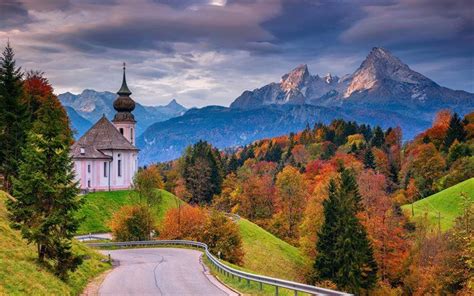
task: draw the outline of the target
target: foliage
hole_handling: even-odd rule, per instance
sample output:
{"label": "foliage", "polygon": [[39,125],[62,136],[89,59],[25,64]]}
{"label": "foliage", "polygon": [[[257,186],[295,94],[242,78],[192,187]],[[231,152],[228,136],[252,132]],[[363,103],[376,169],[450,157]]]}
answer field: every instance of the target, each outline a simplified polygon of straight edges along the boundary
{"label": "foliage", "polygon": [[156,189],[162,189],[164,186],[162,178],[159,169],[155,164],[146,168],[139,170],[135,175],[133,179],[133,184],[134,190],[138,193],[140,200],[144,199],[149,207],[152,205],[160,202],[161,195],[161,191]]}
{"label": "foliage", "polygon": [[169,209],[166,213],[161,227],[160,236],[161,239],[172,239],[199,240],[204,229],[207,217],[205,210],[197,206],[184,205],[177,208]]}
{"label": "foliage", "polygon": [[152,232],[156,230],[155,220],[148,206],[142,205],[125,205],[117,211],[109,222],[109,226],[112,232],[113,238],[118,241],[131,241],[150,240]]}
{"label": "foliage", "polygon": [[189,202],[193,204],[206,204],[211,203],[213,195],[220,193],[223,178],[222,177],[222,163],[218,151],[205,141],[200,141],[187,149],[184,158],[183,171],[182,175],[184,179],[186,188],[191,195]]}
{"label": "foliage", "polygon": [[23,83],[22,79],[23,75],[20,68],[16,67],[16,63],[14,59],[14,52],[9,43],[7,45],[0,60],[0,153],[0,172],[4,177],[4,187],[8,192],[12,193],[12,179],[18,176],[20,163],[22,159],[22,149],[24,148],[30,123],[28,117],[26,106],[22,100],[23,92]]}
{"label": "foliage", "polygon": [[216,211],[212,211],[209,215],[202,234],[201,235],[200,240],[208,245],[212,253],[217,255],[224,260],[236,264],[242,264],[244,255],[242,244],[242,239],[237,225],[222,213]]}
{"label": "foliage", "polygon": [[49,99],[43,103],[38,111],[38,118],[34,123],[22,154],[23,159],[20,164],[18,177],[13,180],[13,192],[18,201],[9,203],[9,209],[11,213],[11,219],[15,226],[21,230],[24,238],[37,245],[38,255],[40,262],[50,259],[55,261],[55,271],[58,276],[66,279],[68,270],[75,270],[82,260],[79,256],[74,255],[71,250],[71,240],[79,225],[75,213],[81,206],[77,185],[74,181],[73,163],[70,154],[70,146],[72,142],[72,137],[68,124],[57,124],[63,122],[68,123],[67,117],[57,98],[50,94]]}
{"label": "foliage", "polygon": [[333,179],[328,186],[328,199],[323,202],[325,221],[318,235],[317,249],[318,253],[314,265],[315,281],[330,280],[337,284],[338,288],[351,292],[359,294],[362,290],[371,289],[376,283],[377,265],[373,257],[373,251],[364,226],[360,222],[356,216],[357,212],[361,210],[360,197],[354,177],[346,168],[341,173],[340,186]]}

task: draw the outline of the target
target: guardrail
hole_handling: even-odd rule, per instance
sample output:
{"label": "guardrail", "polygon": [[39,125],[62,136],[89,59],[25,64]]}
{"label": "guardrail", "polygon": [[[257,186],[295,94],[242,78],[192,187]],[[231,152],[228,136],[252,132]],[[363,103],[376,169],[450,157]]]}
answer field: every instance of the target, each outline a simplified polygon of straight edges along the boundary
{"label": "guardrail", "polygon": [[88,246],[97,248],[104,247],[131,247],[138,246],[173,245],[190,246],[204,249],[206,256],[217,271],[227,276],[236,277],[240,280],[243,279],[247,280],[248,285],[252,281],[259,283],[260,290],[263,290],[263,284],[270,285],[275,287],[275,295],[279,295],[279,288],[286,288],[294,291],[296,296],[299,291],[315,295],[352,295],[346,293],[314,286],[299,283],[265,276],[258,275],[241,271],[228,266],[224,264],[210,252],[208,247],[205,243],[185,240],[153,240],[151,241],[141,241],[119,242],[91,243],[87,243]]}

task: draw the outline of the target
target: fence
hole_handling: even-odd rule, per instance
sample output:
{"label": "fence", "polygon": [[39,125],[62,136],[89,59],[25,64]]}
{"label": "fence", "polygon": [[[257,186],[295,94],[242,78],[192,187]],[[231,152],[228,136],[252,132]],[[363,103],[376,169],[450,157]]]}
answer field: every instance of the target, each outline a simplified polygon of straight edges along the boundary
{"label": "fence", "polygon": [[251,281],[258,283],[261,290],[263,284],[270,285],[275,287],[275,295],[279,294],[279,288],[285,288],[294,291],[295,295],[299,292],[309,293],[315,295],[351,295],[346,293],[299,283],[265,276],[258,275],[241,271],[225,265],[210,252],[207,245],[201,242],[182,240],[155,240],[151,241],[142,241],[120,242],[90,243],[86,244],[89,246],[98,248],[103,247],[124,247],[147,246],[172,245],[188,246],[200,248],[204,249],[205,254],[211,263],[217,270],[219,272],[225,275],[247,280],[247,284]]}

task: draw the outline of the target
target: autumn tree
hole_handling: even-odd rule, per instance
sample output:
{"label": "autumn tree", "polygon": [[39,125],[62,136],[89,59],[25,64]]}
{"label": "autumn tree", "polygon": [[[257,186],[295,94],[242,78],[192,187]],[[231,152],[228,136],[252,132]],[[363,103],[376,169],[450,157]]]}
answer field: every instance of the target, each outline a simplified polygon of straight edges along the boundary
{"label": "autumn tree", "polygon": [[283,220],[283,224],[278,231],[282,237],[289,239],[297,239],[299,235],[298,232],[298,226],[301,220],[301,214],[304,210],[307,196],[305,188],[306,186],[303,175],[295,168],[291,166],[287,166],[277,175],[275,184],[277,196],[277,202],[279,209],[278,215]]}
{"label": "autumn tree", "polygon": [[161,192],[157,189],[162,189],[164,185],[159,169],[156,165],[152,165],[145,168],[139,170],[135,175],[133,179],[133,187],[140,197],[140,201],[144,201],[147,205],[149,207],[160,202],[161,196]]}
{"label": "autumn tree", "polygon": [[149,208],[144,205],[125,205],[115,212],[108,224],[112,232],[113,238],[118,241],[137,241],[150,240],[152,232],[157,230],[155,220]]}
{"label": "autumn tree", "polygon": [[212,254],[218,255],[222,259],[235,264],[241,264],[243,261],[244,254],[240,232],[237,224],[220,212],[213,210],[209,215],[203,231],[199,240],[207,244]]}
{"label": "autumn tree", "polygon": [[22,150],[25,146],[28,131],[30,124],[26,106],[22,100],[23,92],[23,83],[22,79],[23,75],[20,68],[15,65],[14,52],[8,42],[0,60],[0,172],[4,178],[4,187],[8,192],[12,193],[12,179],[18,177],[19,168],[22,157]]}
{"label": "autumn tree", "polygon": [[184,179],[186,187],[191,196],[189,202],[193,204],[209,204],[212,200],[213,195],[220,193],[223,179],[222,176],[222,163],[218,151],[205,141],[200,141],[191,147],[188,147],[185,153],[183,167],[182,175]]}
{"label": "autumn tree", "polygon": [[319,282],[325,280],[329,280],[337,284],[338,288],[344,290],[354,293],[360,294],[361,291],[371,289],[375,284],[377,277],[377,265],[373,255],[373,251],[372,246],[367,236],[365,227],[361,224],[356,215],[361,209],[361,199],[355,179],[351,172],[344,168],[341,173],[340,182],[339,186],[335,180],[331,180],[328,187],[328,198],[323,202],[324,210],[324,223],[318,235],[317,248],[317,255],[314,265],[315,280]]}
{"label": "autumn tree", "polygon": [[445,160],[436,148],[432,142],[427,144],[422,144],[418,146],[411,152],[412,160],[411,165],[413,176],[415,180],[418,191],[422,197],[428,196],[434,192],[434,182],[442,175],[445,168]]}
{"label": "autumn tree", "polygon": [[73,253],[71,246],[71,241],[79,225],[76,213],[81,205],[81,200],[78,196],[79,191],[74,180],[73,164],[70,154],[70,147],[73,140],[67,116],[59,101],[53,94],[49,94],[49,99],[42,104],[37,113],[37,118],[29,134],[19,167],[18,177],[13,179],[13,194],[18,202],[9,202],[9,209],[14,226],[20,229],[23,237],[30,243],[36,243],[39,262],[53,261],[55,273],[65,279],[69,270],[75,270],[81,262],[81,257]]}
{"label": "autumn tree", "polygon": [[161,227],[160,236],[161,239],[175,239],[194,240],[198,240],[202,232],[203,232],[207,217],[205,210],[197,206],[184,205],[176,208],[169,209],[166,213]]}

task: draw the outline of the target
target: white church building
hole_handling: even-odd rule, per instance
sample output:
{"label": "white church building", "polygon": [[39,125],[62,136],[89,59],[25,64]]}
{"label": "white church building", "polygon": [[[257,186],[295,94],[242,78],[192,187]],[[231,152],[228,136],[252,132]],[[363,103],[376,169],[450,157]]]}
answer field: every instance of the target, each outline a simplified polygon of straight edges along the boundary
{"label": "white church building", "polygon": [[71,151],[74,163],[74,168],[81,191],[110,191],[131,188],[134,175],[138,169],[138,156],[139,150],[135,146],[135,129],[136,121],[132,112],[135,108],[135,102],[130,98],[131,92],[127,86],[124,65],[122,86],[118,92],[118,96],[113,105],[117,112],[111,122],[104,116],[100,119],[76,142],[72,146]]}

